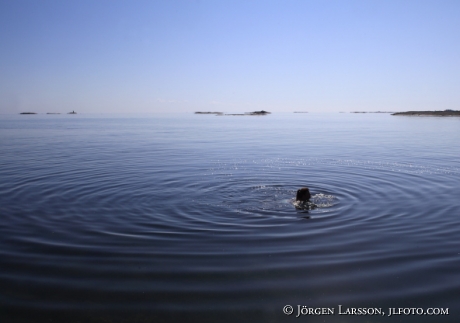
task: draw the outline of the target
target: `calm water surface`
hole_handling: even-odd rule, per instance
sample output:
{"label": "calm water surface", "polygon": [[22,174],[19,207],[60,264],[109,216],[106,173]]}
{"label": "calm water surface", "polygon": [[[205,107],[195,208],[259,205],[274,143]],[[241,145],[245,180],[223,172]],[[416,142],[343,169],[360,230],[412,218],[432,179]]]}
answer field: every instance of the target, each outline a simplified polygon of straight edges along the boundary
{"label": "calm water surface", "polygon": [[[460,316],[460,117],[397,117],[386,114],[277,114],[249,117],[202,115],[92,116],[80,115],[42,115],[0,116],[0,322],[298,322],[457,322]],[[387,315],[389,307],[449,308],[449,315],[350,316],[338,314],[338,307],[378,307]],[[297,189],[303,186],[309,187],[319,208],[310,211],[296,210],[292,200]],[[334,315],[297,317],[297,305],[334,308]],[[283,307],[289,304],[295,308],[291,316],[283,315]]]}

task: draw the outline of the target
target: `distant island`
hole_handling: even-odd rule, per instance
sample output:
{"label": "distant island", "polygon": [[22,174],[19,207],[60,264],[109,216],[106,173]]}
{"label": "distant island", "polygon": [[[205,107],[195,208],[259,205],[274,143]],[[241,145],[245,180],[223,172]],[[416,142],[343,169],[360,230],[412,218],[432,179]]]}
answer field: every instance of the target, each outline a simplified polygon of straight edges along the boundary
{"label": "distant island", "polygon": [[306,111],[294,111],[294,113],[309,113]]}
{"label": "distant island", "polygon": [[223,115],[226,116],[249,116],[260,115],[264,115],[271,114],[271,113],[267,111],[262,110],[260,111],[256,111],[237,114],[225,114],[222,112],[201,112],[199,111],[194,113],[197,114],[213,114],[221,116]]}
{"label": "distant island", "polygon": [[34,114],[38,114],[34,112],[22,112],[19,114],[23,115]]}
{"label": "distant island", "polygon": [[414,116],[460,116],[460,110],[454,110],[446,109],[448,110],[440,111],[413,111],[401,112],[393,113],[392,115]]}
{"label": "distant island", "polygon": [[245,114],[252,115],[263,115],[270,114],[270,112],[262,110],[261,111],[257,111],[245,113]]}

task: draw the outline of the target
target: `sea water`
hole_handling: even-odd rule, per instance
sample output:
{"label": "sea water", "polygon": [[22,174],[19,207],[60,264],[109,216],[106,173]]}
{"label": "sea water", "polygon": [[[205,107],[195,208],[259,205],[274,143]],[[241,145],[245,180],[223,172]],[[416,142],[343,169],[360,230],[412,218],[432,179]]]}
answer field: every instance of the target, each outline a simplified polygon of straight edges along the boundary
{"label": "sea water", "polygon": [[[312,322],[456,322],[460,316],[460,117],[408,117],[385,114],[275,114],[260,116],[231,116],[195,115],[190,113],[170,115],[0,115],[0,314],[2,322],[269,322],[291,322],[301,320]],[[317,208],[297,209],[294,204],[296,189],[310,187]],[[392,314],[391,308],[448,309],[448,315]],[[343,313],[348,308],[379,308],[384,312],[373,315],[339,314],[339,305]],[[298,313],[304,307],[333,309],[333,314]],[[287,305],[292,306],[292,315],[285,314]]]}

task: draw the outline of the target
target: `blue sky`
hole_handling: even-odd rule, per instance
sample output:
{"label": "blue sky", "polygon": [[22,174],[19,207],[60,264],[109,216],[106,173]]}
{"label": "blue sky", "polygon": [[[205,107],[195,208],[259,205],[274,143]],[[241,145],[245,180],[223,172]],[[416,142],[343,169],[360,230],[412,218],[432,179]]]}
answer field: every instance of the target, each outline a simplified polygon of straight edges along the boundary
{"label": "blue sky", "polygon": [[314,112],[435,110],[460,109],[460,1],[289,1],[197,1],[86,1],[0,0],[0,113],[15,113],[26,111],[64,113],[73,110],[83,113],[138,112],[182,112],[205,111],[244,112],[263,109],[275,112],[307,111]]}

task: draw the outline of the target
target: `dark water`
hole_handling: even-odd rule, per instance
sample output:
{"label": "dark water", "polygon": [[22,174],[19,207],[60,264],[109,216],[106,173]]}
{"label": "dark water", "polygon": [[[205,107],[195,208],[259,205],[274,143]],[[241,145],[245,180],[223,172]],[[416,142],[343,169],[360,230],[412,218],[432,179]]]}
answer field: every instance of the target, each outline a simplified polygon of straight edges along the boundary
{"label": "dark water", "polygon": [[[460,118],[398,117],[382,114],[274,114],[261,117],[221,117],[210,115],[142,116],[29,115],[0,116],[0,322],[10,322],[310,322],[457,322],[460,316]],[[338,315],[338,305],[345,307],[378,307],[387,315],[389,307],[449,308],[449,315],[412,315],[374,316]],[[292,199],[301,186],[309,187],[319,208],[309,211],[295,210]],[[296,318],[298,306],[335,308],[334,315],[309,315]],[[295,308],[291,316],[283,315],[283,307],[289,304]]]}

